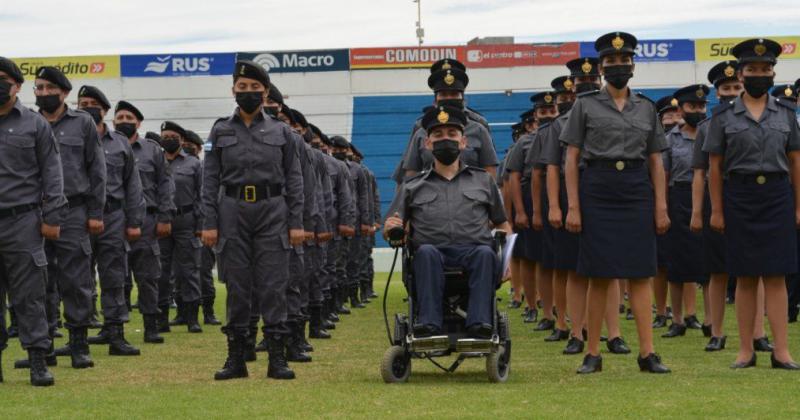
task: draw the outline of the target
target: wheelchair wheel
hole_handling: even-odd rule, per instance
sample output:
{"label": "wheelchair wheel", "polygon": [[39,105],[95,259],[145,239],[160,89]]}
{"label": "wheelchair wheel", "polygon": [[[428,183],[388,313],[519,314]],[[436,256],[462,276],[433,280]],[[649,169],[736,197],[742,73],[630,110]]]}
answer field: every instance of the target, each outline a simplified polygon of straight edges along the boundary
{"label": "wheelchair wheel", "polygon": [[381,374],[385,383],[398,383],[407,381],[411,373],[411,358],[409,354],[407,354],[404,348],[400,346],[391,346],[384,354],[381,365]]}
{"label": "wheelchair wheel", "polygon": [[489,381],[493,383],[504,383],[508,378],[510,368],[509,361],[510,359],[506,353],[506,347],[501,345],[498,348],[497,352],[489,354],[486,360],[486,368]]}

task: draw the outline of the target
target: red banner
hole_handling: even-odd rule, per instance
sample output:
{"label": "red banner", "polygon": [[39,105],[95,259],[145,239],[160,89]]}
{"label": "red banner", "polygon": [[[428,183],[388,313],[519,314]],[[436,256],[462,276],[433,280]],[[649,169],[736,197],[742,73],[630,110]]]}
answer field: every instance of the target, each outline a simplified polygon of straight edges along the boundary
{"label": "red banner", "polygon": [[570,43],[550,44],[533,44],[532,46],[534,50],[534,60],[533,65],[563,65],[573,59],[580,57],[580,43],[576,42],[568,42]]}
{"label": "red banner", "polygon": [[532,46],[525,44],[509,44],[507,45],[469,45],[463,48],[464,54],[459,56],[459,60],[463,62],[467,68],[482,68],[505,67],[530,66],[534,63],[535,52]]}

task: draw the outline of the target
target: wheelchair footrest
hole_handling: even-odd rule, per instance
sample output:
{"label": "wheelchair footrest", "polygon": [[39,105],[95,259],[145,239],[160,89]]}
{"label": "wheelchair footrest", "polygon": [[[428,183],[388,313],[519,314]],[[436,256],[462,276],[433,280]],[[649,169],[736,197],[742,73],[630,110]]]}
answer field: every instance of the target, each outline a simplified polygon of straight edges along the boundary
{"label": "wheelchair footrest", "polygon": [[456,347],[457,352],[462,353],[471,353],[475,352],[482,353],[489,353],[493,350],[494,344],[491,339],[481,339],[466,338],[457,340]]}
{"label": "wheelchair footrest", "polygon": [[412,337],[410,342],[412,351],[417,352],[445,351],[449,349],[450,343],[449,337],[445,335],[440,336],[436,336],[421,338],[416,338]]}

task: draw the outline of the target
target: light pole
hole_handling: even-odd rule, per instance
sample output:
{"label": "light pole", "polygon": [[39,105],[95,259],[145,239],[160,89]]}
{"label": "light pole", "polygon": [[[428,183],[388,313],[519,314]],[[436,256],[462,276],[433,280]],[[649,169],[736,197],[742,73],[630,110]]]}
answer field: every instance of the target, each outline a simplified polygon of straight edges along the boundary
{"label": "light pole", "polygon": [[419,46],[422,46],[423,42],[424,34],[424,29],[422,28],[421,15],[421,0],[412,0],[412,2],[417,4],[418,19],[416,23],[416,34],[418,41]]}

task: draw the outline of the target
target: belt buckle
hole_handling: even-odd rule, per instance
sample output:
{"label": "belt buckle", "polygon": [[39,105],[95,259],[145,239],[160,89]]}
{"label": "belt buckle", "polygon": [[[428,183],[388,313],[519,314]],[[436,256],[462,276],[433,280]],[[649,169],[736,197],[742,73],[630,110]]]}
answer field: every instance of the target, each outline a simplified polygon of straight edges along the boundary
{"label": "belt buckle", "polygon": [[620,160],[616,162],[615,167],[618,171],[621,171],[625,169],[625,162]]}
{"label": "belt buckle", "polygon": [[244,201],[249,203],[253,203],[257,201],[256,192],[256,187],[253,185],[246,185],[244,188]]}
{"label": "belt buckle", "polygon": [[765,184],[767,180],[765,175],[758,175],[756,178],[756,183],[760,185],[761,185]]}

